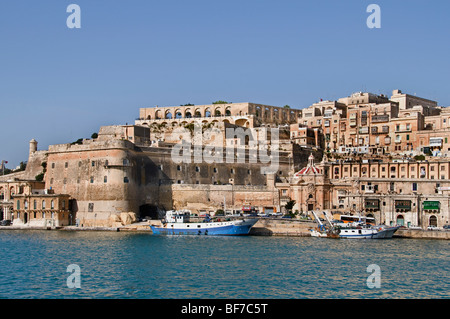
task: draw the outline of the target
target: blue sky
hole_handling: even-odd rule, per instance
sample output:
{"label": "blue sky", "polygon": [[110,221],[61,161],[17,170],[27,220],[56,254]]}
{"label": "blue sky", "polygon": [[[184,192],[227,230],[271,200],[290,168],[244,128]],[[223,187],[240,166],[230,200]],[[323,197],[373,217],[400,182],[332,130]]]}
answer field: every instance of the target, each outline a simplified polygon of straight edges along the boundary
{"label": "blue sky", "polygon": [[[1,0],[0,6],[0,158],[9,161],[7,167],[15,167],[28,156],[28,143],[33,137],[39,142],[38,150],[47,149],[50,144],[68,143],[97,132],[100,126],[131,123],[139,116],[139,108],[157,105],[208,104],[218,99],[236,102],[252,102],[278,106],[287,104],[295,108],[304,108],[321,99],[335,100],[357,91],[390,94],[394,89],[439,101],[439,105],[450,106],[449,74],[450,68],[450,1],[356,1],[309,1],[221,0],[110,1],[102,0],[41,1]],[[73,2],[81,7],[81,29],[68,29],[66,7]],[[366,7],[373,2],[381,7],[381,29],[368,29]]]}

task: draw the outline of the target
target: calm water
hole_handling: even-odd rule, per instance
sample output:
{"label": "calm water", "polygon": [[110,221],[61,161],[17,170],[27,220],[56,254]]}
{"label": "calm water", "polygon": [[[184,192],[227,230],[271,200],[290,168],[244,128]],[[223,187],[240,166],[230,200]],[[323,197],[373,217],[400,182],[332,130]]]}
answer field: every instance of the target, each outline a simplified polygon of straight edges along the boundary
{"label": "calm water", "polygon": [[[450,294],[450,258],[448,241],[395,239],[389,240],[335,240],[316,238],[246,237],[166,237],[140,233],[41,231],[9,231],[0,231],[0,298],[225,298],[408,298],[448,298]],[[381,288],[368,289],[366,282],[369,275],[366,268],[371,264],[377,264],[381,270]],[[66,279],[71,274],[66,271],[69,264],[78,264],[81,270],[81,289],[68,288]]]}

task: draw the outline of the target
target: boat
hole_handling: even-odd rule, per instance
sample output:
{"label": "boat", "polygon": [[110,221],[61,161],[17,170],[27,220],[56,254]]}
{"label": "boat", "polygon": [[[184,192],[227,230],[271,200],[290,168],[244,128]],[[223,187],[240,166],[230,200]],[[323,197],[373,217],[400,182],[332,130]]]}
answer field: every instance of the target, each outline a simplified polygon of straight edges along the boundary
{"label": "boat", "polygon": [[395,227],[389,227],[385,225],[367,226],[369,225],[360,225],[355,227],[339,228],[336,234],[341,238],[367,239],[383,239],[392,238],[395,232],[400,228],[399,226]]}
{"label": "boat", "polygon": [[391,227],[384,225],[374,225],[366,223],[364,219],[359,218],[359,222],[345,223],[344,225],[340,222],[334,222],[330,221],[325,213],[324,214],[325,220],[327,221],[327,225],[323,224],[320,218],[313,212],[315,218],[319,225],[317,228],[310,230],[312,237],[344,238],[353,239],[385,239],[392,238],[394,234],[400,227]]}
{"label": "boat", "polygon": [[178,211],[170,210],[172,211],[167,211],[161,226],[157,225],[150,225],[153,234],[158,235],[207,235],[211,236],[240,235],[248,235],[252,227],[258,220],[258,218],[242,218],[230,220],[219,221],[212,221],[208,213],[203,221],[204,222],[190,222],[190,213],[186,211]]}

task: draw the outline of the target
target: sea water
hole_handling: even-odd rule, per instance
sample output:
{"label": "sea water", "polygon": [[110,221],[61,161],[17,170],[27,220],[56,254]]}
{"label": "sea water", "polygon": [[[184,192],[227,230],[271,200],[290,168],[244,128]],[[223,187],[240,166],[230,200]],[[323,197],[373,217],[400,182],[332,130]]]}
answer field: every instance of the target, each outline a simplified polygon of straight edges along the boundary
{"label": "sea water", "polygon": [[[293,237],[266,237],[254,236],[232,237],[184,236],[156,236],[148,233],[75,231],[32,231],[4,230],[0,232],[0,298],[160,298],[165,299],[184,298],[255,298],[288,299],[321,298],[448,298],[450,290],[450,263],[449,242],[444,240],[391,239],[385,240],[359,240]],[[379,285],[374,287],[372,279],[376,275]],[[79,288],[75,285],[74,276],[78,279]],[[373,264],[379,271],[375,274]],[[75,273],[73,265],[80,271]]]}

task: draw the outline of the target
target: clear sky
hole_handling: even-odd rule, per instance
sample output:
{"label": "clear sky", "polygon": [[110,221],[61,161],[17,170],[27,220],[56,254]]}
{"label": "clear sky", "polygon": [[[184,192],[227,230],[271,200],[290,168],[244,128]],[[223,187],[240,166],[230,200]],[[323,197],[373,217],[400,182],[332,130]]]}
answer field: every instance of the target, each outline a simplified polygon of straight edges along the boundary
{"label": "clear sky", "polygon": [[[33,137],[37,140],[39,150],[48,149],[48,145],[73,142],[79,138],[88,138],[103,125],[133,123],[139,115],[139,107],[164,106],[186,104],[209,104],[214,101],[251,102],[279,106],[287,104],[294,108],[304,108],[321,99],[337,100],[359,90],[390,95],[394,89],[438,101],[441,106],[450,106],[449,74],[450,68],[450,1],[350,0],[290,0],[159,0],[108,1],[104,0],[1,0],[0,5],[0,159],[7,160],[10,169],[28,158],[28,143]],[[73,2],[81,7],[81,29],[69,29],[66,24],[67,6]],[[381,7],[381,29],[369,29],[365,23],[369,15],[365,10],[373,2]]]}

